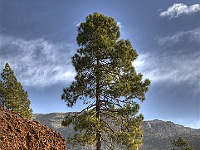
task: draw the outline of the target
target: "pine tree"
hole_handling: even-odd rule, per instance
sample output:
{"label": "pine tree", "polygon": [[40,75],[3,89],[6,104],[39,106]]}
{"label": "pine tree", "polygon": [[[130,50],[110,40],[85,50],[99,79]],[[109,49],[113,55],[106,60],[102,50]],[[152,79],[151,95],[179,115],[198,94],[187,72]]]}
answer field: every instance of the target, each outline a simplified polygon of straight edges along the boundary
{"label": "pine tree", "polygon": [[15,77],[14,73],[10,67],[8,63],[6,63],[5,67],[1,75],[2,81],[0,81],[0,92],[1,90],[0,98],[2,105],[8,109],[17,113],[24,117],[29,118],[29,120],[32,116],[32,110],[30,107],[30,100],[28,99],[28,95],[27,91],[25,92],[20,82],[18,82],[16,77]]}
{"label": "pine tree", "polygon": [[171,140],[171,144],[175,147],[177,148],[172,148],[172,150],[194,150],[194,147],[189,145],[188,141],[180,137],[176,140]]}
{"label": "pine tree", "polygon": [[83,145],[88,144],[92,145],[96,142],[96,150],[102,150],[102,142],[110,148],[114,148],[116,144],[121,146],[121,148],[132,149],[137,149],[142,143],[142,138],[143,134],[141,130],[141,126],[143,119],[143,115],[141,114],[137,115],[140,107],[136,100],[145,101],[145,94],[148,90],[150,83],[150,79],[142,80],[142,74],[137,74],[132,64],[133,61],[137,58],[138,54],[133,48],[129,40],[119,40],[120,34],[119,27],[113,18],[98,13],[94,13],[86,17],[86,22],[80,23],[78,30],[77,43],[79,47],[76,54],[71,59],[76,71],[75,81],[73,81],[69,87],[63,89],[62,99],[66,102],[68,107],[74,106],[78,100],[82,100],[85,105],[86,103],[86,108],[79,113],[70,116],[66,116],[62,123],[65,126],[74,125],[74,130],[78,131],[73,137],[69,139],[69,142],[73,144],[81,143]]}

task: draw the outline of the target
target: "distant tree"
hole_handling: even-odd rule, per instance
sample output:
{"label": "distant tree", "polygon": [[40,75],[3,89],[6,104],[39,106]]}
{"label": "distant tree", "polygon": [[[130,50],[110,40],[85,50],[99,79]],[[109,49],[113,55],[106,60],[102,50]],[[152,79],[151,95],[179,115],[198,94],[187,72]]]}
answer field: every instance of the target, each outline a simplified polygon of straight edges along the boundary
{"label": "distant tree", "polygon": [[79,131],[73,137],[69,139],[69,142],[73,144],[81,143],[83,145],[88,144],[92,145],[96,142],[96,150],[102,149],[102,143],[107,144],[110,148],[114,148],[114,143],[119,145],[123,148],[131,149],[137,149],[142,143],[142,138],[143,134],[141,128],[140,129],[143,119],[143,115],[141,114],[137,115],[140,107],[138,103],[134,100],[138,100],[145,101],[145,94],[148,90],[150,83],[150,79],[142,80],[142,74],[137,74],[132,64],[132,62],[136,59],[138,55],[131,45],[130,40],[119,40],[120,34],[119,27],[113,18],[98,13],[94,13],[86,17],[86,22],[80,23],[78,30],[77,43],[79,47],[76,54],[71,59],[76,71],[75,81],[72,82],[71,85],[63,90],[62,99],[66,102],[68,107],[73,107],[78,100],[82,100],[84,104],[88,104],[86,108],[76,115],[66,116],[61,125],[68,126],[73,123],[75,131]]}
{"label": "distant tree", "polygon": [[3,94],[5,90],[5,89],[2,82],[0,82],[0,106],[4,106],[3,98]]}
{"label": "distant tree", "polygon": [[1,104],[8,109],[17,113],[24,117],[29,118],[29,120],[32,116],[32,110],[30,107],[30,101],[28,98],[28,94],[26,90],[25,92],[20,82],[18,82],[16,77],[15,77],[14,73],[10,67],[8,63],[6,63],[5,67],[2,72],[1,75],[2,80],[0,82],[0,89],[1,93],[0,96]]}
{"label": "distant tree", "polygon": [[171,140],[171,145],[172,143],[173,147],[176,147],[171,149],[173,150],[194,150],[194,147],[189,145],[188,141],[180,137],[176,140]]}

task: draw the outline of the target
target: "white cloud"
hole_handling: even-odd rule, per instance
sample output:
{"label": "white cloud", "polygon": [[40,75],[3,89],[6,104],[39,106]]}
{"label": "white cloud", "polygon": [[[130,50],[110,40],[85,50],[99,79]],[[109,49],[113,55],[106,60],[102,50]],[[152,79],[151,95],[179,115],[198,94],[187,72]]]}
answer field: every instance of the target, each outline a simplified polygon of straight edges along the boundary
{"label": "white cloud", "polygon": [[143,74],[144,78],[148,78],[150,79],[152,83],[164,82],[169,83],[181,83],[183,82],[195,89],[192,93],[196,94],[199,92],[200,86],[200,70],[199,68],[200,64],[199,59],[200,61],[200,52],[195,53],[190,55],[190,56],[186,55],[182,55],[180,54],[177,58],[177,56],[176,52],[165,52],[161,54],[151,54],[139,55],[139,57],[133,65],[135,66],[137,72],[141,72]]}
{"label": "white cloud", "polygon": [[142,54],[144,55],[139,55],[139,56],[132,64],[136,69],[137,70],[138,70],[146,65],[145,62],[146,62],[146,58],[149,56]]}
{"label": "white cloud", "polygon": [[120,29],[124,28],[121,23],[122,22],[117,22],[117,26],[118,25]]}
{"label": "white cloud", "polygon": [[78,22],[74,22],[74,25],[77,27],[79,27],[81,23],[82,22],[76,23]]}
{"label": "white cloud", "polygon": [[166,11],[161,12],[160,15],[162,17],[167,17],[172,18],[179,17],[181,15],[185,15],[195,13],[199,11],[200,11],[200,4],[196,4],[189,6],[186,5],[182,3],[177,3],[179,4],[174,4],[174,5],[169,7]]}
{"label": "white cloud", "polygon": [[161,46],[166,44],[168,45],[172,45],[182,40],[182,38],[186,37],[186,36],[190,37],[188,39],[191,41],[200,41],[200,28],[199,28],[192,30],[188,31],[184,31],[178,32],[170,36],[164,37],[158,39],[158,42]]}
{"label": "white cloud", "polygon": [[71,64],[72,46],[65,44],[54,44],[49,42],[42,39],[30,40],[29,41],[21,39],[16,39],[13,37],[7,37],[3,36],[5,37],[0,37],[0,41],[2,41],[0,47],[1,72],[6,62],[8,62],[13,70],[18,79],[23,85],[28,86],[36,86],[43,87],[58,83],[59,82],[68,82],[72,80],[75,74],[75,72]]}

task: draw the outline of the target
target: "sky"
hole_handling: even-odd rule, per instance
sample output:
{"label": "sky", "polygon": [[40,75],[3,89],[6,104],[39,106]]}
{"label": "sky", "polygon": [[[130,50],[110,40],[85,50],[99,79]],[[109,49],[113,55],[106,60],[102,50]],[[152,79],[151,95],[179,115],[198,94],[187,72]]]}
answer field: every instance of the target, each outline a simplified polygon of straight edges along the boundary
{"label": "sky", "polygon": [[28,92],[31,103],[31,107],[34,113],[66,112],[79,111],[86,106],[78,101],[74,107],[68,108],[65,103],[61,99],[63,88],[68,87],[73,80],[76,73],[71,62],[71,57],[75,54],[78,47],[76,42],[77,28],[80,22],[84,22],[86,17],[90,14],[96,12],[101,13],[109,17],[113,17],[119,26],[121,34],[120,39],[129,39],[132,45],[139,55],[137,59],[133,64],[137,72],[143,74],[144,79],[148,77],[151,81],[151,85],[146,95],[146,100],[140,104],[141,108],[140,111],[144,116],[146,120],[159,119],[167,121],[168,120],[189,127],[196,128],[200,128],[200,7],[199,0],[153,0],[149,1],[141,0],[102,0],[98,1],[86,0],[51,0],[33,1],[21,0],[17,1],[7,0],[0,0],[0,73],[4,69],[5,63],[9,63],[18,80]]}

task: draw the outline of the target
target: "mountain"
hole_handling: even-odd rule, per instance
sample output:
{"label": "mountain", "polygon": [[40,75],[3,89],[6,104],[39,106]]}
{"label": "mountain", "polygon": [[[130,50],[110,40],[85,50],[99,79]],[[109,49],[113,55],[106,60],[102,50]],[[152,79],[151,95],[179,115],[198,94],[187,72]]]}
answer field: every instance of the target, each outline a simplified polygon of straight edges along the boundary
{"label": "mountain", "polygon": [[[143,142],[143,146],[139,149],[142,150],[170,150],[171,146],[170,142],[172,139],[176,139],[180,136],[185,139],[191,144],[189,145],[194,145],[195,150],[199,150],[200,148],[200,129],[194,129],[186,127],[183,126],[178,124],[174,124],[173,122],[167,121],[167,122],[160,120],[154,120],[150,121],[144,121],[142,127],[142,128],[144,135]],[[49,114],[34,114],[33,116],[33,120],[37,120],[38,121],[42,124],[46,125],[56,131],[60,133],[63,137],[67,139],[69,137],[73,135],[73,126],[67,127],[65,127],[61,126],[61,121],[63,120],[64,116],[71,114],[69,113],[51,113]],[[67,147],[68,150],[89,149],[93,149],[89,146],[85,147],[87,148],[83,148],[80,146],[72,147],[72,146],[68,144]]]}
{"label": "mountain", "polygon": [[155,150],[170,150],[171,146],[171,140],[173,139],[177,139],[179,136],[187,140],[190,144],[190,145],[194,145],[195,150],[199,150],[200,148],[200,129],[194,129],[186,127],[183,126],[178,124],[174,124],[173,122],[169,121],[166,122],[161,120],[154,120],[150,121],[144,121],[142,127],[142,128],[144,135],[143,143],[144,143],[141,149],[142,150],[150,149]]}

